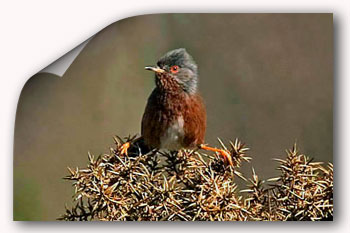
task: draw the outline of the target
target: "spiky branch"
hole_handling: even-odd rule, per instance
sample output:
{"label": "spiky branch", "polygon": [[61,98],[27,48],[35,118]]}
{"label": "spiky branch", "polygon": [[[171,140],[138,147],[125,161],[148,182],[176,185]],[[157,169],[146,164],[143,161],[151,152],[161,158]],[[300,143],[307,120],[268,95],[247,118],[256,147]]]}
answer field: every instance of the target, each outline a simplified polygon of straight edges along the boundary
{"label": "spiky branch", "polygon": [[[65,179],[73,181],[75,192],[74,198],[75,204],[72,208],[66,208],[66,212],[58,219],[71,221],[98,220],[140,220],[144,221],[177,220],[191,221],[195,220],[228,221],[258,221],[265,220],[274,221],[297,220],[331,220],[333,215],[333,167],[330,163],[326,169],[319,163],[312,162],[308,157],[297,152],[296,145],[288,151],[286,160],[276,159],[279,163],[280,176],[271,179],[266,182],[259,179],[254,170],[251,178],[247,179],[239,170],[242,162],[248,162],[252,159],[246,154],[249,149],[243,144],[237,140],[230,142],[228,148],[220,141],[222,148],[230,152],[232,165],[226,163],[221,156],[215,154],[211,155],[204,154],[197,151],[181,150],[177,153],[171,153],[152,151],[143,155],[139,149],[128,155],[122,155],[119,148],[124,142],[116,137],[116,148],[111,150],[109,154],[103,155],[96,158],[89,154],[89,162],[87,167],[83,169],[69,169],[69,174]],[[240,191],[235,182],[236,178],[245,180],[247,188]]]}

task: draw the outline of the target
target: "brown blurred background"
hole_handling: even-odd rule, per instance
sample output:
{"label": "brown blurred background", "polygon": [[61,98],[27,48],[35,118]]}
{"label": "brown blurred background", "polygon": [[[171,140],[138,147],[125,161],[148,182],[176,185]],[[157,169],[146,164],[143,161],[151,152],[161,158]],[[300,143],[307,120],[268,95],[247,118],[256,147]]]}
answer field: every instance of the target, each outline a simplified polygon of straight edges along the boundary
{"label": "brown blurred background", "polygon": [[66,72],[62,78],[46,73],[37,74],[28,81],[23,90],[19,101],[15,128],[14,173],[14,220],[55,220],[64,210],[65,202],[70,206],[73,190],[71,183],[61,179],[68,173],[66,167],[84,167],[87,163],[87,152],[97,155],[108,151],[113,144],[113,135],[126,136],[139,133],[141,119],[148,96],[154,87],[153,74],[144,70],[144,66],[155,64],[158,58],[171,49],[185,47],[198,63],[200,75],[200,91],[207,105],[208,125],[206,139],[208,143],[219,146],[215,138],[219,137],[226,142],[237,137],[249,145],[252,163],[243,167],[243,172],[249,176],[252,165],[263,180],[277,175],[276,164],[270,159],[285,156],[285,150],[297,142],[301,151],[319,161],[332,161],[333,132],[333,14],[164,14],[132,17],[115,23],[95,35]]}

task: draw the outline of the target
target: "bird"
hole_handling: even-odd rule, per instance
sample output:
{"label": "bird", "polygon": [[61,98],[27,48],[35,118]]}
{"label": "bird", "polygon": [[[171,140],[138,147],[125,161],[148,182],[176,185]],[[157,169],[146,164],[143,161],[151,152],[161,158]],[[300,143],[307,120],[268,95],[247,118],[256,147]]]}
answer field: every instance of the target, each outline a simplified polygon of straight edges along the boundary
{"label": "bird", "polygon": [[[229,151],[208,146],[204,144],[205,140],[206,124],[206,108],[198,89],[198,67],[192,56],[183,48],[178,48],[168,52],[159,59],[155,66],[146,66],[145,69],[155,73],[155,87],[148,99],[142,119],[141,126],[141,134],[140,141],[150,149],[163,149],[171,151],[177,151],[183,149],[202,149],[216,152],[223,156],[224,160],[232,164],[232,160]],[[130,146],[130,142],[126,142],[121,147],[121,154],[127,154]]]}

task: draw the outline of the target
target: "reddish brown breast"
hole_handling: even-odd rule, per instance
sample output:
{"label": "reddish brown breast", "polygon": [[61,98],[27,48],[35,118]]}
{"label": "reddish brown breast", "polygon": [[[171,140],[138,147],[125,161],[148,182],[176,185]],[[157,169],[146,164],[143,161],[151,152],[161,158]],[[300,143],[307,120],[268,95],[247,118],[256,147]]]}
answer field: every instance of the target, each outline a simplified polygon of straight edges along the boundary
{"label": "reddish brown breast", "polygon": [[186,148],[192,148],[204,143],[205,134],[206,126],[206,112],[204,104],[200,95],[196,94],[186,98],[186,101],[184,113],[184,132],[185,130],[184,144]]}
{"label": "reddish brown breast", "polygon": [[[163,145],[166,149],[175,149],[176,147],[166,148],[168,145],[181,145],[182,148],[193,148],[200,144],[204,143],[204,139],[206,126],[206,111],[201,97],[197,94],[191,95],[181,90],[181,91],[173,87],[172,91],[166,90],[162,90],[158,88],[154,89],[154,90],[149,98],[142,120],[141,133],[144,138],[147,145],[152,148],[162,148]],[[183,121],[182,133],[169,138],[163,138],[169,136],[169,127],[179,128],[173,125],[178,123],[179,119]],[[164,140],[168,140],[165,145],[164,144]],[[169,141],[170,140],[177,140],[173,142]]]}

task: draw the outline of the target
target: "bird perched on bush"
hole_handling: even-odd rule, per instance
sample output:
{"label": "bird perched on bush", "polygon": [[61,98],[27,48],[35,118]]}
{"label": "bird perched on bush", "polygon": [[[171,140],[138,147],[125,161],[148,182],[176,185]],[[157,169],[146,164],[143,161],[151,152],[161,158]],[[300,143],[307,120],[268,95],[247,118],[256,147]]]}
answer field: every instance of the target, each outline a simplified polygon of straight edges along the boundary
{"label": "bird perched on bush", "polygon": [[[156,66],[148,66],[144,69],[155,72],[155,80],[156,86],[148,99],[147,105],[142,119],[141,134],[141,138],[146,146],[150,149],[166,149],[172,151],[176,151],[184,148],[193,149],[197,148],[214,151],[220,153],[226,161],[232,164],[231,158],[229,152],[225,150],[209,147],[203,144],[205,135],[206,125],[206,111],[201,97],[198,92],[198,68],[194,60],[185,49],[181,48],[167,52],[164,56],[159,59]],[[126,154],[131,143],[127,142],[121,147],[122,153]]]}

